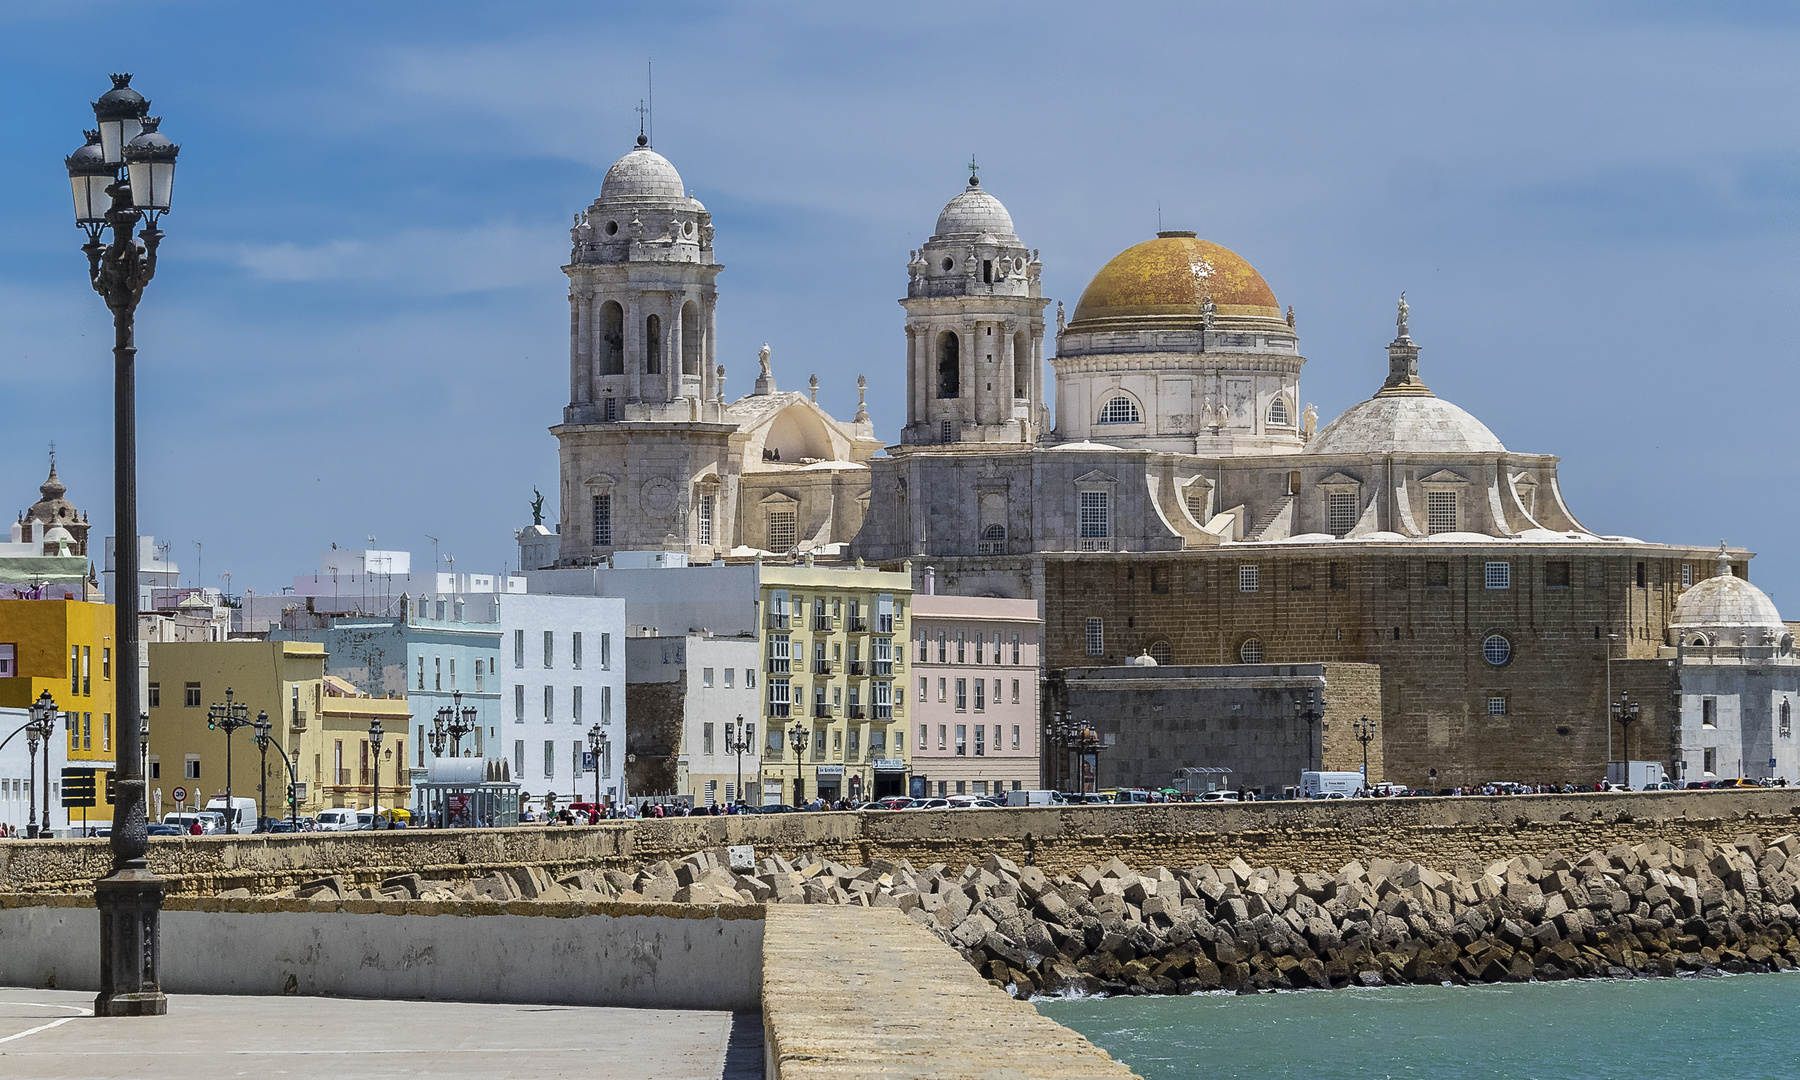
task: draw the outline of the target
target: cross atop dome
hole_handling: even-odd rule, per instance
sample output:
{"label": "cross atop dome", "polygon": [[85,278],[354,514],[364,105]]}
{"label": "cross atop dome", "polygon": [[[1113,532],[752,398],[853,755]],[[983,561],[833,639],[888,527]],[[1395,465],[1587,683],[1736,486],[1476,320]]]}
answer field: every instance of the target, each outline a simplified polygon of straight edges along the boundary
{"label": "cross atop dome", "polygon": [[967,166],[970,173],[970,177],[968,185],[971,189],[979,186],[980,182],[978,174],[978,168],[975,155],[973,153]]}

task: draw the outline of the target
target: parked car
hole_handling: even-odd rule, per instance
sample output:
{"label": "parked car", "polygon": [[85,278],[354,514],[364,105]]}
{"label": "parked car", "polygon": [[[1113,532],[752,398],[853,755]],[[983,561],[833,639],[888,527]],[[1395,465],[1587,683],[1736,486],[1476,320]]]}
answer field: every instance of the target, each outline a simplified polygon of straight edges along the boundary
{"label": "parked car", "polygon": [[1756,789],[1762,786],[1755,780],[1743,777],[1720,779],[1713,784],[1717,789]]}
{"label": "parked car", "polygon": [[905,796],[888,796],[865,805],[862,809],[873,809],[896,810],[905,809],[915,800]]}
{"label": "parked car", "polygon": [[952,805],[947,798],[929,798],[921,800],[915,800],[906,809],[915,810],[947,809]]}
{"label": "parked car", "polygon": [[147,834],[151,836],[170,836],[181,835],[182,830],[170,825],[155,822],[147,824]]}
{"label": "parked car", "polygon": [[1206,803],[1239,802],[1240,798],[1236,790],[1211,790],[1200,795],[1199,802]]}
{"label": "parked car", "polygon": [[797,812],[797,807],[785,804],[765,804],[759,807],[747,808],[752,812],[763,814],[792,813]]}

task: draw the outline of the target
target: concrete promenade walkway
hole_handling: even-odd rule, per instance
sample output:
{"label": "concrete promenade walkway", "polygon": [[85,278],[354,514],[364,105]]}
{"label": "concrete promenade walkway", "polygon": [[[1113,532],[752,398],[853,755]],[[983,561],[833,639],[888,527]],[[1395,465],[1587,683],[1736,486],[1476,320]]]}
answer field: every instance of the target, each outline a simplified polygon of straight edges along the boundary
{"label": "concrete promenade walkway", "polygon": [[196,1078],[273,1077],[375,1080],[428,1077],[446,1080],[506,1078],[608,1080],[747,1080],[762,1076],[761,1018],[720,1012],[281,997],[172,996],[166,1018],[93,1019],[91,993],[0,988],[0,1078],[7,1080],[192,1080]]}

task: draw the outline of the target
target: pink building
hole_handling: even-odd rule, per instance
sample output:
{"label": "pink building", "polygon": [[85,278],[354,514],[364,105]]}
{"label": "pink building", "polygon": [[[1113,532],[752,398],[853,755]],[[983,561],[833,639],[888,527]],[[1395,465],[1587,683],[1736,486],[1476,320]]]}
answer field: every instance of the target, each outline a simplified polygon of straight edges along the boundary
{"label": "pink building", "polygon": [[915,704],[910,717],[914,796],[999,795],[1009,790],[1040,788],[1039,647],[1042,625],[1035,600],[914,594],[912,610],[913,687]]}

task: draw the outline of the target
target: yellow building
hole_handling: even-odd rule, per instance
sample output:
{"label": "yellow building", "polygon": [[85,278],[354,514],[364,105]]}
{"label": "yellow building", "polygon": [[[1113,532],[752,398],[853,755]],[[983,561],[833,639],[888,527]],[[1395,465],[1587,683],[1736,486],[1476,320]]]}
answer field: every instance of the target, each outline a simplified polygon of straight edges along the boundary
{"label": "yellow building", "polygon": [[[84,810],[87,822],[109,822],[113,813],[106,780],[115,767],[114,609],[111,605],[71,600],[0,600],[0,706],[25,708],[47,690],[62,716],[71,767],[95,770],[96,806]],[[84,820],[83,810],[64,812],[60,805],[60,777],[52,776],[52,815],[59,827]]]}
{"label": "yellow building", "polygon": [[[813,566],[762,566],[759,574],[758,621],[764,677],[762,755],[763,803],[801,804],[814,798],[864,800],[907,793],[908,770],[905,713],[905,646],[912,589],[910,567],[898,572],[846,566]],[[796,738],[804,745],[796,755]]]}
{"label": "yellow building", "polygon": [[[320,701],[317,746],[309,759],[303,757],[301,777],[320,806],[362,808],[378,804],[382,809],[411,806],[410,775],[406,766],[411,713],[405,698],[379,698],[357,692],[355,685],[329,674],[323,680],[323,696]],[[379,720],[384,733],[378,760],[372,751],[370,736],[371,721]]]}
{"label": "yellow building", "polygon": [[[149,812],[154,820],[177,811],[176,788],[184,790],[181,803],[192,809],[227,793],[227,734],[207,727],[210,708],[225,704],[227,689],[251,722],[266,711],[281,749],[303,761],[316,740],[317,716],[326,659],[322,644],[228,640],[224,642],[152,642],[148,646]],[[253,728],[246,726],[232,734],[230,787],[234,798],[263,798],[261,763]],[[267,752],[266,815],[286,816],[288,771],[275,744]],[[303,815],[319,804],[310,788],[299,805]]]}

